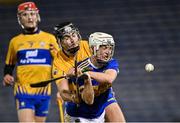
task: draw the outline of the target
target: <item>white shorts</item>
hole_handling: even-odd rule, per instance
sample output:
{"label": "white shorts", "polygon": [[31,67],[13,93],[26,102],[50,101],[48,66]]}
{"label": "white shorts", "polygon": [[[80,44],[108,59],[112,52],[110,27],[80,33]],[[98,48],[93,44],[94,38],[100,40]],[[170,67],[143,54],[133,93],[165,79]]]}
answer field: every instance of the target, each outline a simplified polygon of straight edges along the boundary
{"label": "white shorts", "polygon": [[64,116],[65,122],[72,122],[76,123],[74,122],[78,123],[76,122],[85,123],[104,123],[105,121],[104,116],[105,118],[105,110],[100,116],[96,118],[90,119],[79,117],[73,117],[71,116],[66,113],[65,114],[65,118]]}

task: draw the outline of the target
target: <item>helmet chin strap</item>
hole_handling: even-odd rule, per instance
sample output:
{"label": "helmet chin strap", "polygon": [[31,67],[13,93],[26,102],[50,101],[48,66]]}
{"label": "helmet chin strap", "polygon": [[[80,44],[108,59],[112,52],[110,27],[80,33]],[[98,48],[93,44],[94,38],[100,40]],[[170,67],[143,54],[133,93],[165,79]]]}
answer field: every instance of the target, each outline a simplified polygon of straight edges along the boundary
{"label": "helmet chin strap", "polygon": [[63,50],[66,55],[71,56],[75,55],[80,48],[78,45],[77,47],[76,47],[69,49],[66,51]]}
{"label": "helmet chin strap", "polygon": [[108,65],[106,64],[109,62],[105,61],[99,59],[96,59],[97,63],[102,66]]}
{"label": "helmet chin strap", "polygon": [[71,54],[75,54],[80,48],[79,46],[72,48],[67,51],[71,53]]}
{"label": "helmet chin strap", "polygon": [[93,55],[90,59],[93,65],[94,65],[99,68],[101,68],[107,65],[108,62],[98,59],[97,57]]}

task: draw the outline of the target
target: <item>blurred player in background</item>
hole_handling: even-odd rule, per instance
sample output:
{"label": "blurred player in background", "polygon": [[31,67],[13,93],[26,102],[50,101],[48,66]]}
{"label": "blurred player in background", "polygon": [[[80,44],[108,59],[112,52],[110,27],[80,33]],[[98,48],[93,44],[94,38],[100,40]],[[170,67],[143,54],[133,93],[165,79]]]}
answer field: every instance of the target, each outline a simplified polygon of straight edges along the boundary
{"label": "blurred player in background", "polygon": [[[38,27],[38,23],[40,22],[40,18],[39,11],[37,7],[34,2],[26,2],[18,5],[17,15],[18,21],[21,27],[23,32],[11,39],[6,59],[4,71],[4,77],[3,81],[4,85],[14,85],[14,94],[16,102],[18,116],[19,122],[45,122],[48,112],[49,103],[50,101],[51,87],[50,83],[48,86],[40,88],[31,88],[29,84],[36,82],[50,79],[52,74],[51,73],[51,63],[53,58],[50,49],[50,43],[57,49],[59,48],[55,38],[52,34],[42,31]],[[16,81],[13,76],[13,72],[15,65],[17,65],[16,72]]]}
{"label": "blurred player in background", "polygon": [[[111,86],[113,82],[116,78],[119,70],[118,68],[119,66],[117,61],[112,58],[112,57],[114,53],[114,49],[115,43],[112,36],[106,33],[98,32],[94,32],[96,33],[91,34],[89,40],[89,45],[93,51],[93,55],[79,63],[78,67],[78,71],[80,71],[81,72],[73,71],[76,69],[70,69],[66,76],[70,77],[61,81],[59,88],[60,94],[66,103],[66,112],[65,121],[68,122],[78,122],[76,121],[83,122],[104,122],[105,113],[105,109],[107,105],[113,104],[116,100],[114,96],[114,93]],[[125,122],[125,120],[122,112],[120,108],[116,108],[112,109],[115,110],[118,115],[119,113],[119,122]],[[77,80],[75,73],[80,73],[80,75]]]}

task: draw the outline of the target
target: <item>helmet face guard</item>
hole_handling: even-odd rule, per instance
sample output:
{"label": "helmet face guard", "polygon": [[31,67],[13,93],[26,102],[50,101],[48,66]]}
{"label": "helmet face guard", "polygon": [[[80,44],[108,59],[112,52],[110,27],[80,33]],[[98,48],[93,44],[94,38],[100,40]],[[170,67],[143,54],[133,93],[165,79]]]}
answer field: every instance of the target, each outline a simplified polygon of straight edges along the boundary
{"label": "helmet face guard", "polygon": [[36,24],[37,22],[37,24],[41,21],[39,13],[39,10],[34,2],[26,2],[22,3],[18,6],[17,13],[18,22],[24,30],[24,28],[25,28],[21,21],[21,13],[23,13],[25,11],[35,11],[36,12],[37,20]]}
{"label": "helmet face guard", "polygon": [[60,24],[59,24],[54,27],[54,33],[56,37],[59,42],[58,41],[60,48],[64,51],[69,55],[74,55],[79,49],[79,45],[76,47],[68,49],[65,45],[64,47],[62,40],[63,40],[65,36],[69,36],[75,33],[76,35],[77,33],[78,39],[79,42],[81,39],[80,33],[79,32],[77,28],[70,22],[65,22]]}
{"label": "helmet face guard", "polygon": [[[96,32],[92,34],[91,34],[89,38],[89,45],[91,48],[93,53],[94,54],[92,55],[97,57],[97,62],[101,64],[105,64],[110,60],[112,59],[114,52],[115,44],[114,40],[112,36],[106,33],[100,32]],[[107,57],[109,58],[103,59],[98,58],[98,51],[100,47],[101,46],[110,46],[112,47],[111,52],[111,54]]]}
{"label": "helmet face guard", "polygon": [[62,40],[63,37],[67,35],[70,35],[72,33],[77,33],[80,39],[81,39],[81,37],[79,33],[79,30],[70,22],[66,22],[59,24],[54,27],[54,32],[57,38],[61,40]]}

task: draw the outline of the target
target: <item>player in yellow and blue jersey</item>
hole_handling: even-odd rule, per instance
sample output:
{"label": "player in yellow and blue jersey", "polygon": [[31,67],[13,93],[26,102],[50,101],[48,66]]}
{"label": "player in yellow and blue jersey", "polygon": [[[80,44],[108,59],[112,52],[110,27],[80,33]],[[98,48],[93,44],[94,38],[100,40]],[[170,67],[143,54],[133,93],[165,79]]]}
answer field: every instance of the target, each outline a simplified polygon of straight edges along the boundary
{"label": "player in yellow and blue jersey", "polygon": [[[23,30],[23,33],[20,34],[11,39],[6,59],[4,71],[4,85],[14,85],[14,96],[15,96],[18,115],[19,122],[45,122],[48,112],[48,108],[50,100],[51,88],[51,84],[45,87],[39,88],[30,88],[30,84],[40,81],[47,80],[51,78],[52,74],[51,75],[52,70],[51,65],[53,57],[50,51],[50,44],[57,48],[59,48],[55,38],[52,34],[42,31],[38,27],[38,23],[40,22],[40,18],[39,11],[37,7],[34,2],[26,2],[19,5],[17,15],[19,23]],[[13,72],[15,65],[17,66],[16,71],[16,80],[13,76]]]}
{"label": "player in yellow and blue jersey", "polygon": [[[89,40],[89,44],[93,52],[93,55],[79,63],[78,64],[78,70],[82,72],[78,78],[79,79],[75,78],[78,76],[73,76],[75,72],[74,70],[70,70],[67,74],[68,78],[63,80],[62,79],[61,86],[59,86],[59,90],[62,97],[66,102],[67,100],[66,107],[66,114],[65,121],[68,122],[104,122],[105,110],[107,106],[117,102],[114,96],[114,93],[111,86],[113,82],[116,78],[119,70],[119,66],[117,61],[116,60],[112,58],[115,44],[112,36],[108,34],[100,32],[96,32],[92,34],[91,33]],[[122,112],[120,108],[114,108],[114,109],[118,115],[119,119],[118,118],[119,122],[125,122],[125,120]],[[95,89],[93,89],[94,93],[90,93],[95,95],[86,95],[82,92],[86,91],[86,93],[93,90],[89,89],[92,87]],[[92,100],[88,101],[92,103],[87,103],[88,97]],[[78,86],[79,86],[79,90],[77,90],[79,92],[76,92],[77,87]],[[71,88],[72,87],[76,88],[75,91]],[[80,96],[80,98],[77,102],[75,99],[79,98]],[[88,88],[86,88],[87,84],[88,83],[89,83]],[[79,93],[79,95],[73,93]],[[87,97],[83,97],[83,93],[85,96]],[[91,98],[94,96],[94,99]]]}
{"label": "player in yellow and blue jersey", "polygon": [[[74,24],[70,22],[64,22],[55,26],[54,30],[60,49],[53,61],[53,75],[55,78],[67,73],[70,68],[74,67],[75,59],[79,62],[90,56],[91,56],[91,54],[88,43],[86,40],[82,40],[78,28],[74,26]],[[60,112],[61,121],[63,121],[64,115],[62,111],[62,100],[58,92],[57,94],[57,98],[59,106]],[[62,80],[56,80],[57,86],[59,86]]]}

